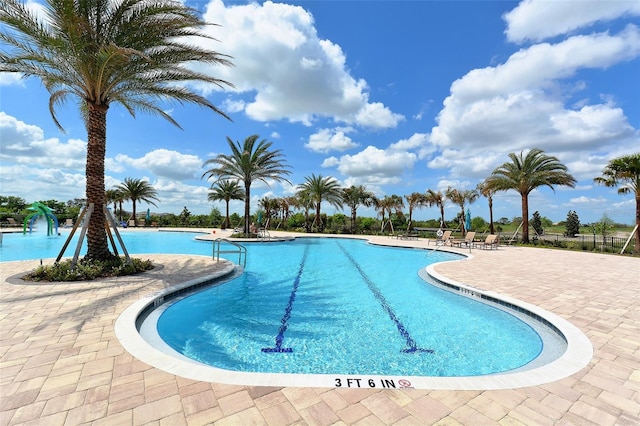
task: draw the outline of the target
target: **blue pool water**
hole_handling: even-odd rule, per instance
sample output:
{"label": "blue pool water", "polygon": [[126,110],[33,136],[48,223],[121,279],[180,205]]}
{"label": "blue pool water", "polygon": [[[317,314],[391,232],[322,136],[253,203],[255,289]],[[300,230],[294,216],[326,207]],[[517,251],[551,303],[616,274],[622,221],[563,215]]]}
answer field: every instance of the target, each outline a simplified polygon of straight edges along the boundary
{"label": "blue pool water", "polygon": [[482,375],[507,371],[523,366],[537,357],[543,348],[540,336],[526,323],[506,312],[430,285],[418,276],[418,271],[430,263],[459,258],[447,253],[374,246],[358,240],[302,238],[291,242],[271,244],[249,244],[246,269],[242,275],[222,284],[191,295],[168,306],[160,316],[157,325],[158,333],[169,346],[186,356],[203,363],[228,370],[257,372],[442,376]]}
{"label": "blue pool water", "polygon": [[[196,233],[148,231],[150,232],[129,231],[125,229],[120,232],[129,254],[182,254],[211,255],[212,251],[211,243],[195,240],[196,235],[203,235]],[[64,244],[69,234],[68,230],[61,230],[61,235],[55,236],[48,236],[40,234],[5,233],[0,248],[0,261],[7,261],[56,258]],[[79,232],[77,232],[65,252],[64,257],[72,257],[76,248]],[[81,256],[86,253],[86,240],[81,251]],[[117,247],[120,254],[123,254],[119,245],[116,240]]]}

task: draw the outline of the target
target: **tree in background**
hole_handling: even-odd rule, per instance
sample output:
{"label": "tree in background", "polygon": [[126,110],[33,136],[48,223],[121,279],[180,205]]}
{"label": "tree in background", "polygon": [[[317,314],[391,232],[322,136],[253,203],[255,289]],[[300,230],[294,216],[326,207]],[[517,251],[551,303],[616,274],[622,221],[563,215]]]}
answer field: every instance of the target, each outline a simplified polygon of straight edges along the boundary
{"label": "tree in background", "polygon": [[565,227],[566,231],[565,232],[565,236],[572,237],[579,234],[580,224],[579,218],[576,212],[572,210],[570,210],[567,215]]}
{"label": "tree in background", "polygon": [[322,175],[318,175],[312,174],[311,176],[305,177],[305,181],[299,188],[299,190],[308,194],[313,202],[316,210],[316,215],[314,219],[314,222],[321,232],[324,230],[324,224],[321,218],[321,205],[322,201],[326,201],[338,209],[342,209],[342,191],[337,180],[332,177],[322,177]]}
{"label": "tree in background", "polygon": [[440,213],[440,228],[446,227],[445,217],[444,214],[444,210],[445,198],[441,191],[434,191],[429,188],[426,192],[426,202],[429,207],[438,206]]}
{"label": "tree in background", "polygon": [[133,116],[139,110],[158,115],[179,127],[178,123],[167,113],[166,100],[201,105],[223,116],[229,118],[205,98],[188,89],[184,82],[193,81],[224,87],[231,83],[189,69],[185,64],[194,61],[231,66],[227,56],[192,44],[193,37],[212,39],[198,30],[206,25],[198,11],[187,7],[181,2],[162,0],[151,2],[143,0],[116,1],[106,0],[79,1],[67,0],[46,0],[44,6],[45,13],[34,13],[28,2],[17,0],[2,0],[0,20],[3,24],[0,40],[10,48],[0,52],[0,72],[15,72],[27,77],[38,77],[50,94],[49,108],[55,124],[62,129],[55,114],[55,108],[71,98],[77,99],[87,130],[86,187],[86,202],[95,206],[89,222],[87,237],[88,244],[87,259],[106,260],[113,257],[108,245],[103,207],[105,203],[105,168],[107,112],[112,103],[119,103]]}
{"label": "tree in background", "polygon": [[635,225],[636,227],[634,253],[640,253],[640,152],[630,155],[616,158],[610,161],[603,171],[601,177],[595,177],[594,182],[610,187],[618,187],[618,193],[623,194],[634,193],[636,204]]}
{"label": "tree in background", "polygon": [[350,221],[351,233],[354,233],[357,219],[357,208],[361,206],[369,207],[373,205],[375,197],[373,193],[367,191],[365,187],[361,185],[357,186],[352,185],[351,187],[345,188],[342,189],[342,195],[343,203],[347,205],[350,209],[351,217]]}
{"label": "tree in background", "polygon": [[[493,213],[493,196],[495,191],[488,185],[485,180],[477,185],[476,189],[478,193],[487,198],[488,202],[489,211],[490,217],[489,226],[489,230],[490,234],[495,234],[494,226]],[[478,229],[477,227],[473,229]]]}
{"label": "tree in background", "polygon": [[137,221],[136,206],[138,201],[143,201],[156,207],[158,206],[152,201],[160,201],[157,197],[157,191],[146,181],[140,179],[127,177],[122,184],[118,185],[116,188],[122,193],[123,199],[132,201],[132,214],[130,218],[134,220],[135,225],[137,228]]}
{"label": "tree in background", "polygon": [[535,211],[532,216],[531,225],[534,229],[538,237],[542,235],[544,231],[542,225],[542,220],[540,215],[538,211]]}
{"label": "tree in background", "polygon": [[534,148],[525,155],[521,152],[518,156],[514,153],[509,154],[510,162],[506,162],[494,170],[485,182],[492,191],[505,191],[513,189],[521,195],[523,230],[523,243],[529,243],[529,224],[528,197],[531,191],[541,186],[548,186],[555,192],[554,185],[561,185],[575,187],[576,179],[567,172],[567,167],[555,157],[547,155],[540,149]]}
{"label": "tree in background", "polygon": [[467,202],[470,204],[474,202],[479,196],[478,191],[474,190],[460,190],[450,187],[446,190],[445,194],[447,199],[461,207],[461,213],[460,220],[464,226],[461,227],[463,236],[465,235],[466,231],[464,224],[465,218],[465,214],[464,207]]}
{"label": "tree in background", "polygon": [[208,201],[225,201],[226,211],[225,220],[221,226],[221,229],[225,229],[230,226],[229,209],[229,204],[231,200],[244,200],[245,196],[245,192],[237,180],[224,179],[216,182],[211,185],[208,196]]}
{"label": "tree in background", "polygon": [[182,211],[179,216],[181,225],[185,226],[188,225],[189,219],[189,218],[191,215],[190,211],[188,210],[186,206],[185,205]]}
{"label": "tree in background", "polygon": [[290,183],[284,176],[291,174],[280,150],[270,150],[272,143],[264,139],[258,142],[259,136],[253,135],[246,138],[242,144],[233,141],[227,136],[227,142],[232,154],[220,154],[214,158],[208,160],[203,164],[215,166],[203,173],[203,177],[212,178],[217,180],[232,179],[243,183],[245,195],[244,216],[244,233],[248,239],[250,231],[250,206],[251,186],[253,182],[259,180],[268,185],[268,180],[283,181]]}
{"label": "tree in background", "polygon": [[407,201],[409,217],[409,223],[407,231],[410,231],[412,226],[412,219],[413,211],[417,208],[423,207],[427,205],[427,196],[424,194],[416,192],[405,196],[406,201]]}

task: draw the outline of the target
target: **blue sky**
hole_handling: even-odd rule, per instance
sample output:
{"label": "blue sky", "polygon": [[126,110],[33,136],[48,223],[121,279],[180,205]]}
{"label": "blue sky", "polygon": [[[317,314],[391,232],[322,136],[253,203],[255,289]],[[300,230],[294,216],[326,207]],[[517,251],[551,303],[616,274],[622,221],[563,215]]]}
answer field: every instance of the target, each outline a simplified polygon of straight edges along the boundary
{"label": "blue sky", "polygon": [[[185,205],[193,213],[208,213],[213,206],[224,212],[224,204],[207,202],[209,183],[201,179],[204,161],[228,150],[226,136],[238,142],[255,133],[272,142],[274,148],[282,150],[291,169],[290,183],[253,184],[253,212],[262,197],[290,196],[310,174],[335,177],[342,185],[364,185],[378,196],[454,188],[472,189],[508,158],[507,154],[537,147],[560,159],[579,182],[575,188],[542,188],[530,194],[530,210],[556,221],[565,220],[569,210],[575,210],[583,223],[596,221],[605,213],[617,222],[633,223],[636,200],[592,183],[612,157],[640,152],[640,1],[340,1],[230,2],[214,1],[193,3],[214,26],[207,29],[219,42],[207,42],[208,47],[233,57],[234,68],[198,68],[234,83],[235,89],[194,87],[232,117],[233,123],[197,106],[162,105],[182,125],[183,131],[160,118],[139,112],[135,119],[116,104],[108,112],[106,175],[107,190],[129,177],[146,179],[158,192],[160,203],[150,211],[179,213]],[[56,128],[48,110],[48,94],[38,81],[0,73],[0,194],[21,196],[28,201],[55,199],[62,201],[84,197],[86,134],[77,106],[71,103],[57,110],[66,134]],[[494,197],[494,218],[521,216],[520,195],[510,190]],[[472,216],[488,217],[487,199],[481,198],[470,206]],[[417,210],[417,219],[438,218],[436,208]],[[459,208],[447,203],[444,216],[452,220]],[[372,209],[359,209],[359,215],[376,216]],[[231,211],[242,212],[242,202],[233,202]],[[326,204],[322,210],[330,214],[335,210]]]}

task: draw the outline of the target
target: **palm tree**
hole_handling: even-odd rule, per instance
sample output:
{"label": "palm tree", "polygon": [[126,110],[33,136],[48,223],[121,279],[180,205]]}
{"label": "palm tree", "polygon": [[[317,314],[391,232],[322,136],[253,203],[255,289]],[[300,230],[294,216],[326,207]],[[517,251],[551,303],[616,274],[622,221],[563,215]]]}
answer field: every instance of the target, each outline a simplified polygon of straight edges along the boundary
{"label": "palm tree", "polygon": [[276,198],[263,197],[263,198],[259,200],[259,206],[264,210],[265,214],[265,219],[264,228],[268,229],[272,216],[277,216],[280,209],[280,199]]}
{"label": "palm tree", "polygon": [[556,157],[547,155],[540,149],[534,148],[524,156],[522,151],[518,156],[514,153],[509,154],[510,162],[506,162],[494,170],[485,181],[489,188],[494,191],[504,191],[512,189],[516,191],[521,195],[523,236],[523,243],[529,243],[528,196],[533,190],[541,186],[548,186],[555,192],[553,185],[561,185],[575,187],[576,179],[567,172],[567,167],[560,162]]}
{"label": "palm tree", "polygon": [[289,203],[296,208],[304,209],[305,224],[305,228],[306,232],[310,232],[311,227],[309,223],[309,210],[314,207],[314,202],[312,197],[309,191],[302,189],[304,190],[299,190],[296,194],[294,203]]}
{"label": "palm tree", "polygon": [[105,191],[105,203],[107,206],[111,203],[113,203],[113,208],[114,218],[117,213],[117,208],[118,202],[122,200],[122,195],[120,191],[116,189],[110,189]]}
{"label": "palm tree", "polygon": [[634,254],[640,253],[640,152],[630,155],[616,158],[610,161],[603,171],[601,177],[596,177],[594,181],[607,187],[615,187],[622,185],[618,190],[618,194],[627,194],[632,192],[635,194],[636,208],[636,214],[635,218],[636,225]]}
{"label": "palm tree", "polygon": [[151,200],[160,201],[157,197],[157,191],[146,181],[139,179],[125,178],[124,183],[116,187],[122,194],[124,199],[132,200],[132,217],[137,228],[136,211],[136,203],[139,201],[143,201],[157,207],[157,205]]}
{"label": "palm tree", "polygon": [[390,196],[386,196],[382,199],[377,201],[376,208],[380,210],[382,215],[382,219],[381,232],[384,232],[386,228],[385,216],[385,212],[388,212],[389,216],[389,223],[393,230],[393,226],[391,221],[394,210],[396,214],[401,215],[404,204],[403,199],[398,195],[394,194]]}
{"label": "palm tree", "polygon": [[283,155],[280,150],[269,150],[273,143],[263,139],[258,142],[259,136],[253,135],[246,138],[242,144],[233,141],[227,136],[227,141],[232,153],[230,155],[220,154],[215,158],[207,160],[204,165],[212,164],[214,167],[204,172],[203,177],[220,179],[235,179],[244,184],[245,197],[244,216],[245,220],[244,232],[248,239],[250,228],[250,191],[252,183],[257,180],[261,181],[268,185],[268,179],[289,182],[284,176],[289,175],[288,165],[284,162]]}
{"label": "palm tree", "polygon": [[407,231],[411,231],[412,221],[412,216],[414,209],[422,207],[427,205],[427,198],[425,194],[415,192],[404,196],[406,200],[408,205],[409,215],[409,223]]}
{"label": "palm tree", "polygon": [[[464,225],[465,215],[464,207],[466,202],[473,203],[477,199],[479,195],[476,190],[460,190],[453,188],[449,187],[446,191],[446,196],[449,200],[461,207],[461,214],[460,219],[462,222]],[[464,236],[466,232],[465,226],[463,225],[462,228],[462,235]]]}
{"label": "palm tree", "polygon": [[485,180],[477,185],[476,189],[478,192],[480,194],[488,199],[488,203],[490,216],[490,231],[489,229],[490,234],[495,234],[494,226],[493,213],[493,198],[494,192],[487,184]]}
{"label": "palm tree", "polygon": [[435,191],[428,189],[426,193],[426,202],[429,207],[437,206],[439,209],[441,218],[440,219],[441,228],[445,226],[445,219],[444,210],[445,198],[441,191]]}
{"label": "palm tree", "polygon": [[375,198],[374,194],[366,190],[366,188],[362,185],[357,186],[353,185],[350,187],[342,189],[342,195],[343,203],[349,207],[351,211],[351,233],[354,233],[357,216],[357,208],[361,206],[370,207],[372,204]]}
{"label": "palm tree", "polygon": [[225,201],[226,207],[226,213],[225,220],[220,229],[225,229],[230,226],[229,209],[229,204],[231,200],[243,200],[245,196],[245,192],[237,180],[231,180],[227,179],[225,180],[221,180],[211,185],[208,196],[208,201]]}
{"label": "palm tree", "polygon": [[311,176],[305,177],[305,182],[300,186],[300,190],[308,193],[314,203],[316,210],[316,216],[314,221],[322,233],[324,228],[322,220],[320,216],[321,210],[321,205],[322,201],[326,201],[338,209],[342,209],[342,192],[338,182],[332,177],[322,177],[322,175],[318,175],[312,174]]}
{"label": "palm tree", "polygon": [[225,117],[229,118],[205,98],[186,88],[184,82],[197,81],[221,86],[232,86],[228,82],[188,69],[184,64],[195,61],[231,66],[228,56],[199,47],[188,42],[196,36],[212,39],[198,30],[206,25],[195,9],[188,8],[181,2],[166,0],[149,1],[141,0],[114,1],[108,0],[77,1],[71,0],[45,0],[46,14],[34,14],[25,2],[18,0],[2,0],[0,20],[4,25],[0,40],[11,47],[10,51],[0,52],[0,72],[16,72],[28,77],[39,78],[50,94],[49,108],[56,125],[62,130],[55,113],[55,107],[65,103],[71,97],[79,102],[87,130],[86,189],[87,203],[95,206],[89,222],[87,237],[88,247],[86,258],[106,260],[113,256],[108,247],[103,208],[105,201],[105,167],[107,112],[112,103],[119,103],[133,115],[139,110],[158,115],[179,127],[178,123],[167,113],[165,104],[157,105],[159,101],[174,100],[180,103],[191,103],[206,107]]}

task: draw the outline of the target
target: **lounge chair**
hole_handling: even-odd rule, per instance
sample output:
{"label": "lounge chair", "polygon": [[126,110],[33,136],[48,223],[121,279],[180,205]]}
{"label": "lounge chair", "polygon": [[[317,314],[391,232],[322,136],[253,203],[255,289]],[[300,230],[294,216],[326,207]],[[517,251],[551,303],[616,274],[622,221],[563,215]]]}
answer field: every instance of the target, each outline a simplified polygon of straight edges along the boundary
{"label": "lounge chair", "polygon": [[451,246],[455,245],[461,248],[463,244],[467,247],[472,247],[473,245],[476,232],[474,231],[468,231],[464,239],[457,239],[451,240]]}
{"label": "lounge chair", "polygon": [[441,245],[446,245],[451,243],[451,235],[452,231],[446,230],[443,234],[439,239],[435,240],[436,246]]}
{"label": "lounge chair", "polygon": [[66,228],[67,227],[73,227],[73,219],[69,218],[68,217],[65,221],[64,227]]}
{"label": "lounge chair", "polygon": [[20,224],[17,223],[14,218],[10,217],[7,217],[6,219],[8,223],[8,226],[13,227],[20,227]]}
{"label": "lounge chair", "polygon": [[484,242],[480,244],[480,248],[485,249],[491,249],[496,248],[497,250],[498,244],[498,235],[494,234],[489,234],[491,235],[488,235]]}
{"label": "lounge chair", "polygon": [[128,221],[128,227],[135,227],[136,225],[136,221],[132,219]]}

